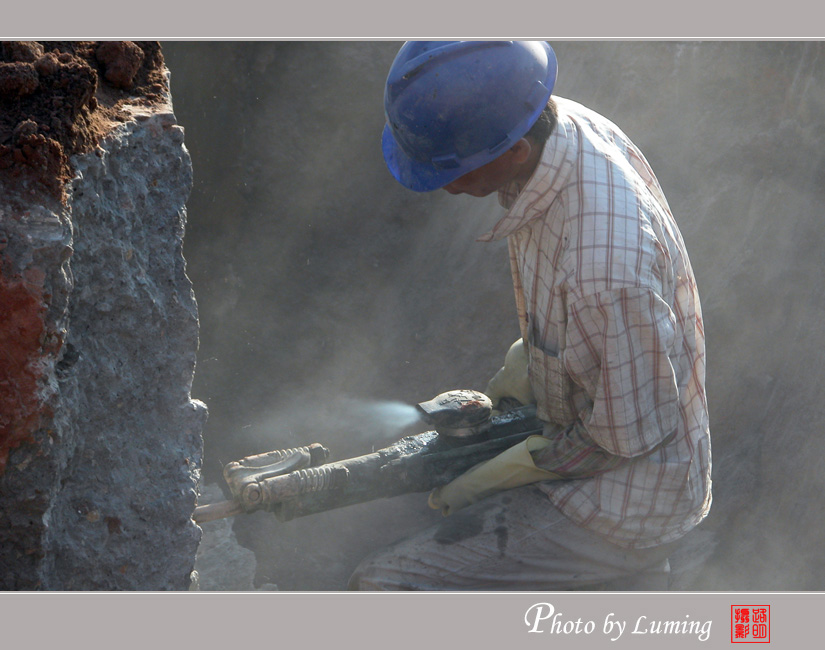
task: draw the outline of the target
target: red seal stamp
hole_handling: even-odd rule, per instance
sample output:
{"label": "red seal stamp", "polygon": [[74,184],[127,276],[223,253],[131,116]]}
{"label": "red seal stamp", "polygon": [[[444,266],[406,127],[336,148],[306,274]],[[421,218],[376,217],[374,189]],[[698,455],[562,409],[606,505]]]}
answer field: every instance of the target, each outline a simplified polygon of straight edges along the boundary
{"label": "red seal stamp", "polygon": [[770,605],[750,605],[746,606],[738,605],[731,605],[731,643],[770,643]]}

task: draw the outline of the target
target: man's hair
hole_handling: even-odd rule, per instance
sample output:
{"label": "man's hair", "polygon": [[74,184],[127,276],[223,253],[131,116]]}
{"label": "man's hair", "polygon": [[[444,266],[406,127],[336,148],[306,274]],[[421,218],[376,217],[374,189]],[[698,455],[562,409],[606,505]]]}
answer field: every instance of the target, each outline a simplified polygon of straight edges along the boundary
{"label": "man's hair", "polygon": [[558,117],[558,110],[555,102],[551,96],[544,109],[536,121],[524,137],[528,138],[540,146],[544,145],[556,126]]}

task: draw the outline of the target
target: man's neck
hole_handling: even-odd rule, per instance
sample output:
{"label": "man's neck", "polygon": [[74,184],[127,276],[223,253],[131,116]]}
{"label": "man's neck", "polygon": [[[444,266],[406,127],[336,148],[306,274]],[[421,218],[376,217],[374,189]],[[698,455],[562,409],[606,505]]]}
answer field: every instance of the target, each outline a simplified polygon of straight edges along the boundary
{"label": "man's neck", "polygon": [[519,192],[528,183],[540,161],[543,151],[545,145],[536,143],[528,139],[531,146],[531,150],[527,159],[522,165],[519,171],[513,179],[517,186]]}

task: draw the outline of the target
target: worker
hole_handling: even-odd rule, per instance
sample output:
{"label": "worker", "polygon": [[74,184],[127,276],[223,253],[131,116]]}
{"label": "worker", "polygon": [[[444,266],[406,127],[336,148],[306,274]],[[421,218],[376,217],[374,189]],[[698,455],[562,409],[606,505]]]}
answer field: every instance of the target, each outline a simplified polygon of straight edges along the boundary
{"label": "worker", "polygon": [[535,41],[445,42],[405,42],[393,62],[386,82],[383,152],[389,170],[401,185],[420,193],[438,190],[480,197],[496,194],[506,212],[480,242],[507,239],[521,338],[512,345],[486,391],[497,407],[513,397],[521,404],[534,403],[544,431],[432,492],[429,503],[447,515],[441,522],[366,558],[352,576],[349,588],[367,590],[583,590],[633,582],[667,588],[668,558],[677,542],[707,515],[711,502],[711,455],[705,383],[704,331],[696,282],[681,235],[659,183],[642,153],[615,124],[582,105],[552,94],[557,74],[556,54],[547,43]]}

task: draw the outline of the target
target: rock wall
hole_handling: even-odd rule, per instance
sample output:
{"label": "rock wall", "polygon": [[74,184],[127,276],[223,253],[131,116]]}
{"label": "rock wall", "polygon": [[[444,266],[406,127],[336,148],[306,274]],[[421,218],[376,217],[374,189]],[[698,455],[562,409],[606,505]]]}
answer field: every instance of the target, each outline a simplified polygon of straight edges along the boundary
{"label": "rock wall", "polygon": [[[221,464],[248,454],[319,441],[340,457],[368,451],[399,431],[369,429],[363,411],[349,412],[344,398],[417,402],[454,387],[483,388],[518,333],[505,247],[473,243],[501,212],[495,201],[406,192],[385,170],[380,151],[383,83],[399,42],[187,42],[162,45],[176,84],[176,111],[186,130],[196,169],[186,253],[201,307],[202,343],[195,391],[210,404],[210,421],[205,431],[204,471],[219,481]],[[642,148],[658,175],[687,242],[703,301],[708,347],[708,381],[714,460],[714,506],[702,529],[717,538],[714,555],[684,588],[731,590],[819,590],[825,583],[825,569],[818,543],[825,520],[820,505],[825,407],[819,395],[825,349],[825,303],[822,284],[825,187],[825,45],[818,42],[558,42],[558,94],[584,103],[615,121]],[[341,589],[358,560],[372,549],[437,519],[416,495],[284,523],[262,513],[236,518],[235,533],[258,556],[256,584],[271,582],[286,590]]]}
{"label": "rock wall", "polygon": [[[36,48],[4,47],[3,73],[27,56],[41,83],[25,95],[2,96],[7,115],[17,109],[33,116],[27,129],[57,155],[69,183],[56,183],[27,162],[25,146],[16,135],[0,141],[11,162],[0,175],[0,235],[3,351],[0,355],[0,397],[3,406],[0,443],[0,588],[64,590],[187,590],[201,532],[191,519],[199,480],[205,407],[190,397],[198,340],[197,308],[182,254],[187,199],[192,183],[192,165],[172,109],[159,49],[151,44],[102,45],[49,43]],[[55,90],[74,86],[51,82],[56,74],[90,80],[77,105]],[[138,86],[150,76],[154,93]],[[48,111],[56,126],[39,117]]]}
{"label": "rock wall", "polygon": [[2,260],[0,271],[0,321],[2,325],[2,350],[0,356],[0,516],[0,586],[4,589],[30,589],[43,585],[41,569],[45,555],[46,515],[56,494],[75,444],[75,436],[69,431],[67,414],[62,411],[62,392],[75,393],[75,382],[62,382],[63,338],[66,334],[68,299],[72,286],[69,264],[72,227],[68,211],[56,201],[35,202],[25,210],[10,206],[8,199],[17,193],[5,183],[0,183],[3,198],[0,210],[0,241]]}

